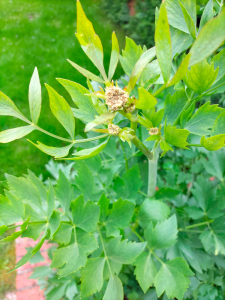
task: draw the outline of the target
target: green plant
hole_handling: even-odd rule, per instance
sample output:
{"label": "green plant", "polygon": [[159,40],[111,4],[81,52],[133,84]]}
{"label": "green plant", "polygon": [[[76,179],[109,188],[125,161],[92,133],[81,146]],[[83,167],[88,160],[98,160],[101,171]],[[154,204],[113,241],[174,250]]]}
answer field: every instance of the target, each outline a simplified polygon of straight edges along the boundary
{"label": "green plant", "polygon": [[[2,233],[11,228],[10,224],[20,222],[20,230],[0,242],[9,242],[21,235],[41,240],[17,264],[16,269],[31,259],[39,251],[45,239],[57,242],[59,246],[54,252],[51,267],[58,268],[58,276],[63,277],[73,273],[81,280],[81,293],[77,296],[84,298],[99,292],[96,297],[105,300],[123,300],[123,289],[121,280],[118,276],[123,265],[127,266],[127,270],[132,270],[135,264],[134,273],[141,288],[145,292],[154,284],[158,298],[165,292],[164,297],[182,299],[194,273],[190,268],[197,268],[186,256],[194,256],[195,251],[184,242],[179,246],[178,232],[187,235],[196,232],[192,228],[204,228],[199,237],[206,252],[225,255],[224,229],[224,208],[211,191],[204,192],[205,185],[204,178],[196,181],[193,193],[196,197],[197,207],[187,204],[188,220],[179,209],[179,205],[166,201],[180,194],[175,188],[162,187],[156,192],[158,158],[173,150],[172,146],[185,149],[189,147],[199,147],[212,151],[222,149],[225,144],[225,109],[209,103],[198,105],[204,96],[219,93],[224,85],[224,69],[225,51],[221,50],[216,56],[212,54],[224,43],[225,19],[225,10],[212,20],[212,0],[208,3],[202,16],[199,30],[196,26],[196,11],[194,1],[179,3],[167,0],[157,12],[155,39],[156,46],[148,50],[137,45],[127,37],[125,49],[119,57],[119,48],[115,33],[112,36],[112,51],[108,76],[103,65],[103,51],[101,42],[78,2],[77,37],[84,51],[102,75],[98,76],[70,61],[73,66],[87,78],[88,89],[74,82],[63,79],[57,79],[67,90],[78,108],[71,108],[63,97],[46,84],[52,112],[68,133],[68,138],[56,136],[44,130],[37,125],[41,107],[41,89],[37,69],[34,70],[29,89],[29,101],[32,121],[28,120],[7,96],[0,94],[0,114],[17,117],[30,125],[0,132],[0,142],[6,143],[22,137],[35,129],[68,143],[68,146],[58,148],[45,145],[39,142],[35,146],[46,153],[60,159],[76,161],[76,180],[69,181],[62,171],[54,188],[50,180],[48,190],[37,177],[30,171],[26,177],[17,178],[7,174],[9,190],[0,199],[0,219],[4,222],[0,229]],[[121,165],[121,160],[113,160],[118,139],[126,165],[126,172],[114,182],[115,194],[112,198],[106,187],[111,185],[116,166]],[[137,164],[129,169],[129,159],[143,154],[148,162],[148,176],[144,176],[147,191],[138,192],[142,184],[139,176]],[[119,58],[122,66],[129,79],[121,80],[127,86],[123,89],[116,84],[112,80]],[[85,131],[89,134],[86,139],[75,139],[75,125],[74,116],[86,123]],[[112,158],[111,171],[105,170],[100,178],[99,153],[105,153]],[[89,80],[101,83],[100,89],[96,92]],[[78,148],[72,157],[65,158],[74,145]],[[91,170],[81,160],[92,158]],[[164,103],[158,98],[162,92],[167,94]],[[191,219],[202,219],[197,223],[186,225]],[[189,249],[185,255],[174,247]],[[222,282],[209,278],[207,282],[217,284]],[[222,167],[219,159],[215,173]],[[223,170],[219,179],[223,184]],[[99,139],[106,139],[98,145]],[[189,53],[184,52],[191,46]],[[206,265],[198,270],[207,269]],[[206,164],[212,172],[212,166]]]}

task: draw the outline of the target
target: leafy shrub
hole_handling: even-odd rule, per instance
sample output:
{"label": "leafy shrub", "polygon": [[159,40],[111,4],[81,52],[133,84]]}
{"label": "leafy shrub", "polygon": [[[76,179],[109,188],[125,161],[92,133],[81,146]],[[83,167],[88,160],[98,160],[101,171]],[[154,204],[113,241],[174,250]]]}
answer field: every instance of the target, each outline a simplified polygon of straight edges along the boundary
{"label": "leafy shrub", "polygon": [[[63,285],[57,287],[54,297],[68,292],[68,279],[73,282],[71,289],[76,285],[78,294],[75,299],[85,299],[122,300],[124,296],[123,283],[127,280],[127,295],[134,279],[138,282],[138,295],[129,295],[130,299],[139,297],[140,288],[145,293],[153,286],[148,293],[156,293],[158,298],[165,292],[164,298],[190,299],[211,294],[219,300],[224,294],[220,268],[224,263],[220,255],[225,255],[224,224],[224,171],[223,150],[216,154],[208,154],[208,159],[193,165],[193,172],[203,164],[207,171],[218,178],[214,190],[202,175],[192,179],[193,189],[188,189],[185,196],[176,184],[185,184],[190,176],[166,162],[161,176],[157,176],[157,164],[160,153],[162,158],[168,152],[179,148],[193,158],[197,157],[198,151],[185,150],[192,147],[213,151],[221,149],[225,146],[225,110],[208,102],[199,105],[199,101],[206,95],[220,93],[224,85],[224,69],[225,51],[221,50],[217,55],[212,56],[225,40],[225,10],[213,19],[213,6],[210,0],[203,13],[199,28],[196,27],[196,11],[194,3],[168,1],[162,4],[157,14],[155,38],[156,46],[150,49],[142,48],[127,37],[125,49],[120,57],[116,34],[112,34],[112,51],[108,76],[103,65],[103,51],[100,39],[95,33],[92,25],[85,15],[79,2],[77,2],[78,12],[77,37],[84,51],[102,75],[98,76],[70,61],[79,72],[88,78],[88,89],[74,82],[64,79],[57,79],[70,94],[77,108],[71,108],[63,97],[47,85],[52,113],[67,131],[68,137],[58,137],[37,126],[41,108],[41,88],[36,68],[29,87],[29,102],[32,121],[28,120],[5,94],[0,93],[0,114],[17,117],[30,125],[0,132],[0,142],[6,143],[25,136],[35,129],[68,143],[65,147],[57,148],[38,143],[34,145],[42,151],[59,159],[75,161],[75,177],[69,178],[60,170],[57,183],[49,181],[48,188],[31,172],[19,178],[7,174],[8,188],[4,196],[0,196],[0,232],[5,233],[15,223],[20,222],[19,230],[0,242],[5,243],[14,240],[21,235],[38,241],[17,264],[16,269],[30,260],[41,248],[46,239],[55,242],[59,245],[53,254],[51,268],[57,268],[59,278],[66,277]],[[111,81],[119,60],[127,76],[122,79],[125,89]],[[86,123],[87,139],[75,139],[75,117]],[[117,177],[112,176],[119,171],[123,161],[122,157],[125,161],[126,171],[121,171]],[[77,149],[71,158],[66,156],[75,145]],[[144,155],[147,164],[138,163],[140,155]],[[166,95],[165,101],[161,101],[159,96],[163,91]],[[96,83],[90,81],[101,83],[99,90],[95,90]],[[191,288],[187,292],[190,282],[189,276],[193,282]],[[191,47],[186,56],[184,51]],[[157,177],[159,190],[156,192]],[[180,11],[178,16],[173,11]],[[213,285],[220,287],[217,291]],[[100,138],[105,140],[99,144]],[[139,165],[142,169],[139,175]]]}

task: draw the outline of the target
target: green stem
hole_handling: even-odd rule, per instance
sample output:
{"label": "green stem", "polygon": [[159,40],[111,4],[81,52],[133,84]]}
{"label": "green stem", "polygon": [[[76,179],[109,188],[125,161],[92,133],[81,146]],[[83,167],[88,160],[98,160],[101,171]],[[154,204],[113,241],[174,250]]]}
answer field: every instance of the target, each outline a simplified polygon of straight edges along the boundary
{"label": "green stem", "polygon": [[188,144],[188,146],[199,147],[204,147],[200,144]]}
{"label": "green stem", "polygon": [[202,231],[194,230],[188,230],[180,228],[180,229],[177,230],[184,232],[197,233],[202,233]]}
{"label": "green stem", "polygon": [[[158,257],[148,245],[147,243],[147,247],[150,252],[151,253],[152,253],[161,264],[164,264],[162,260]],[[138,233],[134,230],[131,231],[138,237],[138,238],[141,242],[145,242],[145,240],[138,234],[140,233]]]}
{"label": "green stem", "polygon": [[151,151],[136,137],[138,136],[133,136],[135,137],[131,140],[134,145],[149,159],[152,159],[153,157],[153,155]]}
{"label": "green stem", "polygon": [[111,275],[113,275],[111,267],[108,259],[105,247],[103,238],[100,230],[98,228],[99,235],[103,249],[103,250],[105,257],[106,260],[108,265],[109,270]]}
{"label": "green stem", "polygon": [[137,127],[138,122],[131,122],[130,128],[134,130],[134,135],[136,133]]}
{"label": "green stem", "polygon": [[109,136],[109,134],[107,133],[105,134],[91,138],[79,140],[75,140],[74,143],[74,144],[79,143],[83,143],[92,141],[104,138],[105,137]]}
{"label": "green stem", "polygon": [[50,133],[47,131],[34,124],[30,122],[29,121],[30,125],[31,125],[37,129],[38,130],[54,138],[64,141],[71,143],[73,143],[76,141],[68,139],[60,137],[51,133]]}
{"label": "green stem", "polygon": [[162,92],[166,87],[166,85],[164,85],[154,93],[153,96],[155,96]]}
{"label": "green stem", "polygon": [[197,227],[205,225],[209,224],[207,223],[211,223],[215,220],[210,220],[208,221],[199,223],[191,225],[185,227],[185,229],[188,229]]}

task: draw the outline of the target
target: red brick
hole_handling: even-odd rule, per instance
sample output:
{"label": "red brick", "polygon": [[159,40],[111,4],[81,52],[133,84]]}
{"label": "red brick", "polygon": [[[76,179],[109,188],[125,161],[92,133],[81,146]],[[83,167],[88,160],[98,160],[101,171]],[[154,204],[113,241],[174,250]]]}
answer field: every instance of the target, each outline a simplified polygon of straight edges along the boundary
{"label": "red brick", "polygon": [[32,274],[33,272],[31,271],[29,272],[27,272],[23,274],[19,274],[19,276],[17,273],[16,282],[16,286],[17,290],[21,289],[22,288],[33,286],[36,286],[37,284],[37,280],[33,279],[28,279]]}
{"label": "red brick", "polygon": [[44,300],[43,291],[40,290],[38,286],[30,288],[29,288],[22,291],[18,291],[16,294],[17,298],[17,300]]}

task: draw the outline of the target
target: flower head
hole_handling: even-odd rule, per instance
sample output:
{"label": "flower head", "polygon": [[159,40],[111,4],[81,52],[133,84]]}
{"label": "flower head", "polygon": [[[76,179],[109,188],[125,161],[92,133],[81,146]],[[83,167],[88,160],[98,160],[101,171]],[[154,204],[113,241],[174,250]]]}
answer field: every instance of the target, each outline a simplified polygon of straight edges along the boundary
{"label": "flower head", "polygon": [[105,95],[106,103],[111,110],[115,111],[120,110],[124,108],[127,102],[129,95],[127,92],[120,88],[115,86],[111,86],[106,88]]}
{"label": "flower head", "polygon": [[120,132],[120,127],[116,125],[112,124],[109,124],[108,126],[108,130],[109,134],[114,135],[118,135]]}
{"label": "flower head", "polygon": [[153,127],[149,130],[149,134],[152,135],[158,135],[159,133],[159,129],[157,127]]}

